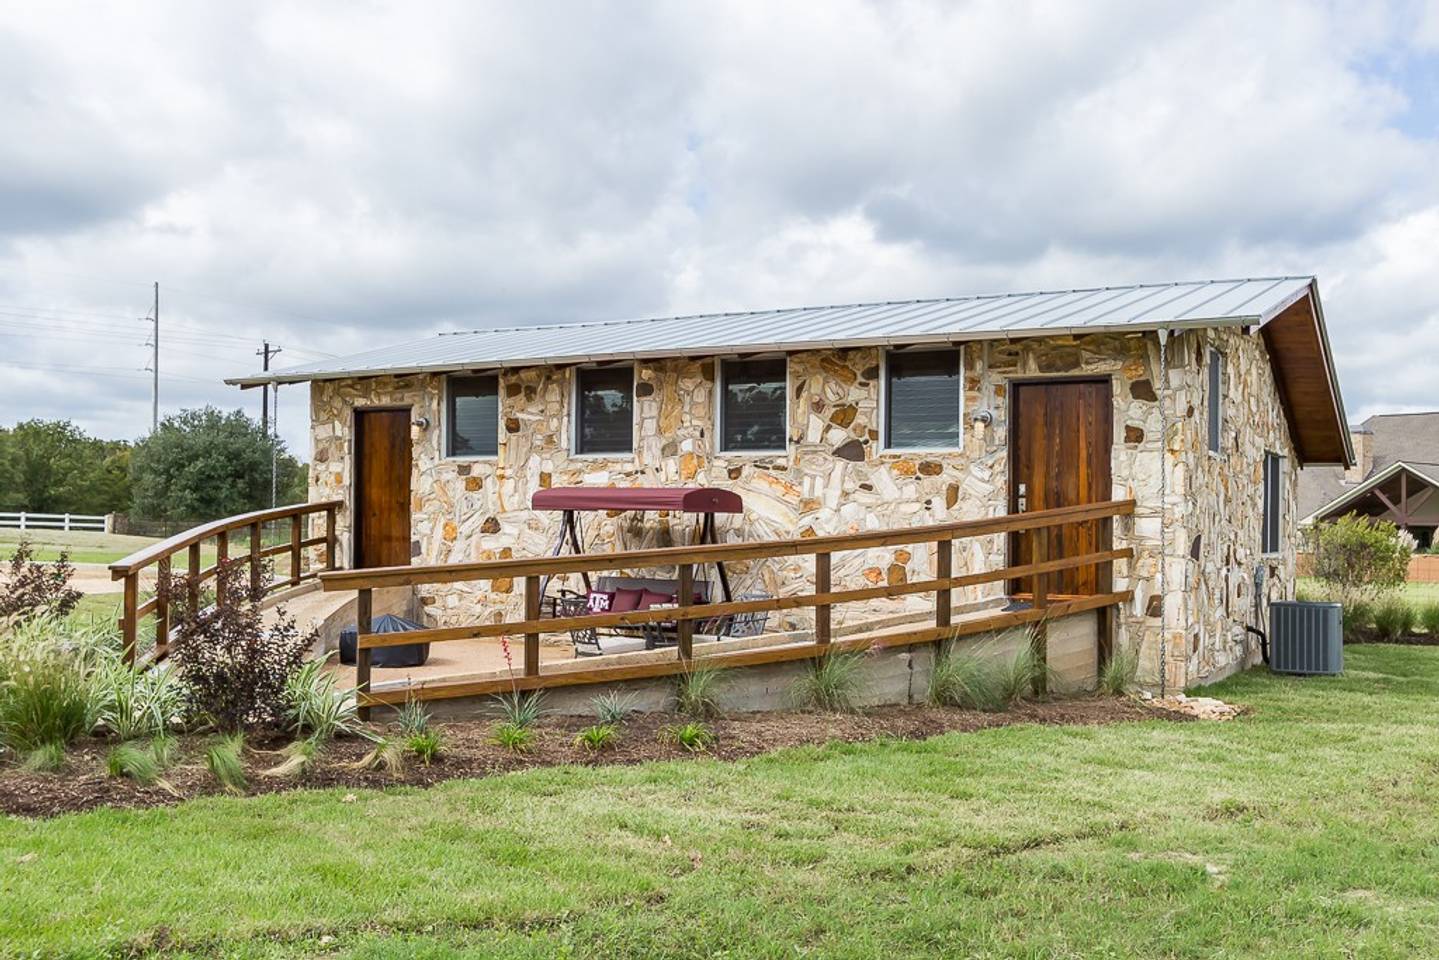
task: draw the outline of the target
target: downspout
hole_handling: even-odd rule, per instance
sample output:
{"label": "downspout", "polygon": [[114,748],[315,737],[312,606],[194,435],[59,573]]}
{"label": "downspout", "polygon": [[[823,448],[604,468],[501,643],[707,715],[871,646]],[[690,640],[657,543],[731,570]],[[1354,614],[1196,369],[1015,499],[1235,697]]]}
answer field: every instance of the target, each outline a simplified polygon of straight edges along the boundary
{"label": "downspout", "polygon": [[1167,613],[1168,601],[1166,587],[1167,549],[1167,531],[1166,516],[1168,483],[1167,454],[1169,423],[1167,400],[1168,390],[1167,340],[1170,330],[1162,327],[1156,331],[1159,344],[1159,355],[1158,400],[1161,418],[1159,532],[1160,554],[1158,570],[1158,586],[1161,602],[1159,606],[1160,610],[1161,632],[1159,644],[1159,694],[1162,699],[1167,693]]}

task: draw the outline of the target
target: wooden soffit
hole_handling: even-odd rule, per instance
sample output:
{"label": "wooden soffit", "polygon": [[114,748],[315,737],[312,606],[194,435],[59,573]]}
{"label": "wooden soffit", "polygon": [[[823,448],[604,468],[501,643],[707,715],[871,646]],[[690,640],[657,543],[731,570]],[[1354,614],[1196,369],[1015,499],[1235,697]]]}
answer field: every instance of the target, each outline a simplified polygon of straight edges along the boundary
{"label": "wooden soffit", "polygon": [[1352,465],[1353,455],[1346,417],[1335,373],[1317,292],[1312,284],[1307,292],[1280,310],[1261,327],[1290,431],[1301,465]]}

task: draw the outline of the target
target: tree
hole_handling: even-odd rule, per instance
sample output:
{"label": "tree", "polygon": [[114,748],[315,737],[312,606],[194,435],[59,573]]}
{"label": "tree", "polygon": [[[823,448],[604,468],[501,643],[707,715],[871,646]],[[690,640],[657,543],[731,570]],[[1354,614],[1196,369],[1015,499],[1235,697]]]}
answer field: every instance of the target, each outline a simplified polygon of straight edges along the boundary
{"label": "tree", "polygon": [[283,441],[269,437],[261,425],[238,410],[226,413],[209,406],[182,411],[163,420],[157,430],[135,446],[130,458],[130,475],[136,514],[150,520],[206,521],[265,508],[271,505],[271,461],[275,458],[277,490],[291,492],[301,465],[285,452]]}
{"label": "tree", "polygon": [[129,445],[122,441],[107,441],[89,437],[72,422],[35,420],[24,421],[0,436],[0,504],[9,509],[41,513],[107,513],[128,509],[130,500],[128,469]]}
{"label": "tree", "polygon": [[1346,603],[1372,599],[1398,589],[1406,580],[1414,543],[1413,538],[1398,529],[1393,523],[1355,515],[1346,515],[1332,522],[1321,525],[1314,531],[1314,575],[1326,585],[1329,595]]}

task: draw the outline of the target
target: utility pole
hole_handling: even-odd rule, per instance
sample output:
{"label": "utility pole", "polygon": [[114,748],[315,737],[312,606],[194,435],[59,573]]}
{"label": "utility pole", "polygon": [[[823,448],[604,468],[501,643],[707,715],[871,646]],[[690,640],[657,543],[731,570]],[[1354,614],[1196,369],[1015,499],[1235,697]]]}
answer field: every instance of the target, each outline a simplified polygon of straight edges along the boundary
{"label": "utility pole", "polygon": [[154,285],[153,324],[152,338],[153,344],[152,367],[152,433],[158,429],[159,394],[159,359],[160,337],[159,327],[160,317],[159,285],[157,280]]}
{"label": "utility pole", "polygon": [[[267,432],[271,430],[270,421],[270,395],[271,385],[267,384],[262,387],[262,425]],[[256,355],[263,357],[262,369],[267,373],[270,368],[270,358],[281,353],[281,348],[277,346],[272,348],[268,341],[263,341],[263,345],[261,350],[256,351]]]}
{"label": "utility pole", "polygon": [[[272,442],[271,508],[277,506],[277,457],[274,441],[278,433],[278,386],[266,383],[262,387],[262,426]],[[269,372],[271,358],[282,351],[278,346],[272,347],[267,339],[262,342],[262,349],[255,353],[262,357],[263,371]],[[270,392],[273,387],[275,404],[273,423],[271,417]]]}

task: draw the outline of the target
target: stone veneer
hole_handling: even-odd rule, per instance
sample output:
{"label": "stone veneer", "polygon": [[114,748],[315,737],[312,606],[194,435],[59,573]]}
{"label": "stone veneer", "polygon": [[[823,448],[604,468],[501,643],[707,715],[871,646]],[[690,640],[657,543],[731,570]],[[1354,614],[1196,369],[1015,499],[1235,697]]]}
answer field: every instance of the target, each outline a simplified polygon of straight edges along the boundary
{"label": "stone veneer", "polygon": [[[455,461],[442,456],[442,375],[385,376],[312,383],[312,499],[349,499],[352,412],[356,407],[406,405],[434,426],[413,429],[412,554],[418,564],[543,555],[553,546],[559,516],[527,509],[533,491],[553,485],[710,485],[734,488],[745,500],[744,516],[719,519],[726,540],[817,536],[1004,514],[1007,502],[1007,389],[1010,378],[1094,374],[1113,377],[1113,496],[1137,499],[1136,515],[1116,522],[1116,544],[1136,547],[1135,561],[1115,564],[1116,589],[1132,585],[1137,596],[1117,617],[1118,643],[1140,643],[1144,677],[1157,679],[1163,634],[1168,680],[1175,687],[1227,672],[1251,656],[1240,623],[1252,619],[1251,576],[1259,551],[1263,451],[1269,449],[1288,456],[1286,500],[1292,505],[1296,468],[1265,350],[1260,338],[1235,331],[1190,331],[1169,337],[1169,387],[1160,387],[1158,336],[1109,334],[970,343],[963,348],[966,417],[962,449],[941,454],[886,452],[878,448],[879,348],[794,352],[789,359],[789,451],[781,456],[721,453],[714,450],[715,359],[663,359],[636,363],[636,442],[633,456],[580,457],[569,454],[571,368],[536,366],[501,373],[500,449],[497,458]],[[518,585],[502,581],[420,589],[425,618],[443,626],[519,614]],[[599,551],[692,542],[694,517],[584,514],[587,549]],[[832,574],[837,588],[932,577],[932,550],[899,548],[837,553]],[[803,593],[810,589],[811,562],[806,558],[731,565],[736,592]],[[1206,452],[1203,355],[1211,339],[1227,352],[1223,456]],[[1003,565],[1004,537],[962,540],[954,558],[956,574]],[[1283,554],[1265,561],[1271,596],[1292,596],[1295,518],[1290,511]],[[1159,598],[1161,445],[1167,450],[1168,494],[1164,507],[1167,604]],[[996,584],[956,591],[956,602],[997,599],[1002,588]],[[350,557],[348,511],[340,512],[341,558]],[[1161,444],[1160,396],[1166,399],[1171,422],[1167,443]],[[980,409],[993,412],[989,425],[970,419]]]}

